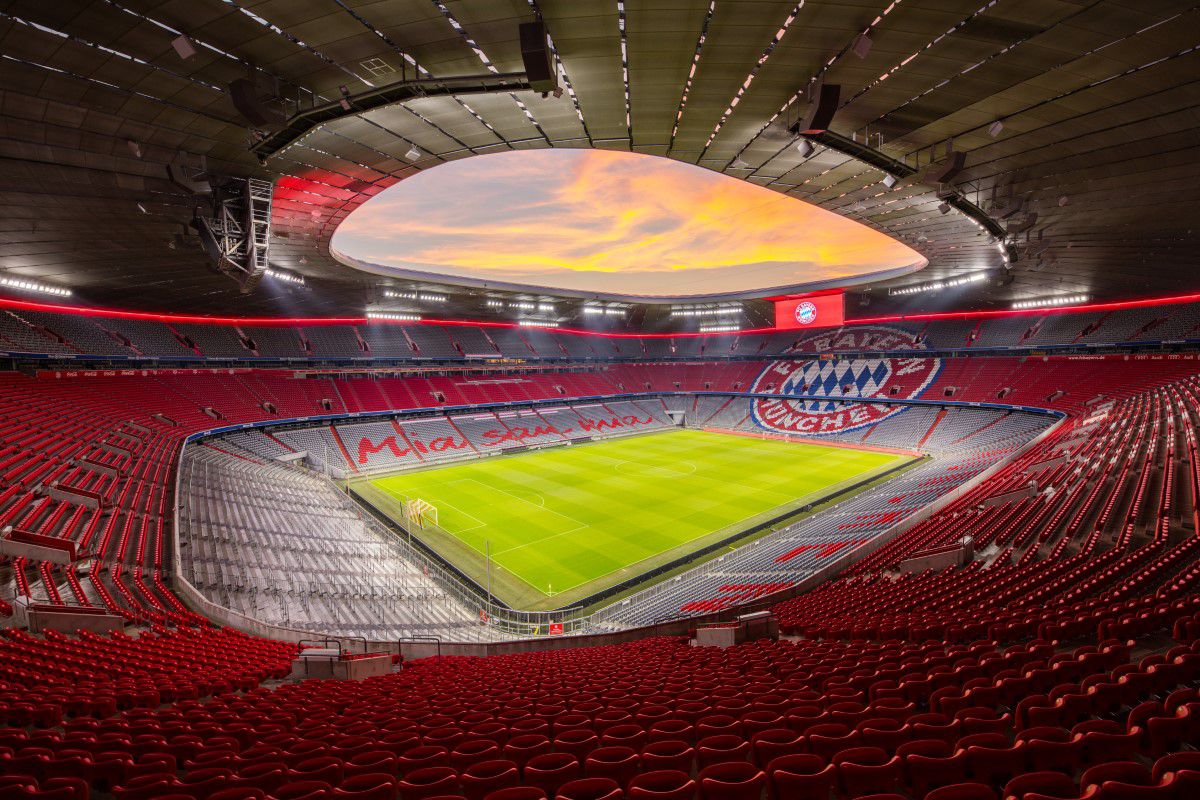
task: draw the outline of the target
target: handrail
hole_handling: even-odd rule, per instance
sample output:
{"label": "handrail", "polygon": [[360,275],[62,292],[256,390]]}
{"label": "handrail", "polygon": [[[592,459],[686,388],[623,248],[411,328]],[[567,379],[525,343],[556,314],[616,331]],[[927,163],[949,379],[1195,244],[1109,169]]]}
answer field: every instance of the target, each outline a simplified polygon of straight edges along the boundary
{"label": "handrail", "polygon": [[[1038,408],[1007,405],[1000,403],[980,403],[957,401],[925,401],[925,405],[957,406],[975,408],[1000,408],[1038,413],[1054,417],[1056,421],[1044,431],[1001,460],[923,510],[909,517],[872,541],[872,546],[860,549],[854,553],[859,557],[887,542],[906,525],[916,523],[991,475],[997,470],[1025,452],[1059,427],[1066,415],[1061,412]],[[595,611],[585,616],[570,618],[565,612],[513,612],[515,618],[506,622],[489,613],[488,624],[500,630],[506,630],[520,637],[522,633],[528,635],[532,619],[560,621],[567,623],[564,627],[570,628],[572,633],[578,634],[590,628],[595,631],[624,605],[629,602],[628,598],[620,602]],[[725,611],[686,617],[676,616],[672,622],[693,624],[707,620],[719,620],[728,617],[730,613],[736,611],[740,613],[793,596],[845,568],[852,560],[843,558],[814,574],[815,581],[808,579],[786,590]],[[685,395],[730,395],[746,397],[762,396],[754,393],[722,392],[659,392],[637,393],[638,396]],[[175,565],[175,579],[196,593],[194,597],[189,595],[186,599],[199,600],[206,608],[217,606],[205,598],[187,582],[180,572],[178,559]],[[673,624],[670,622],[657,620],[649,625],[628,627],[617,622],[618,629],[606,632],[610,634],[621,632],[627,635],[637,630],[653,628],[656,624]],[[429,635],[416,635],[396,640],[398,645],[403,639],[437,642],[439,656],[441,652],[441,637]],[[540,640],[517,638],[494,643],[500,647]],[[637,594],[647,594],[662,588],[660,584],[643,590]],[[375,522],[375,526],[383,530],[388,530],[368,514],[363,519]],[[364,653],[367,647],[366,637],[345,636],[344,639],[357,639],[364,642]],[[407,544],[398,536],[393,540],[403,547]],[[487,642],[481,641],[478,646],[485,649],[491,649]],[[265,629],[278,627],[254,621]],[[585,634],[585,637],[608,635],[605,633]],[[891,400],[880,398],[870,398],[869,402]],[[825,398],[854,401],[860,398]],[[202,438],[205,434],[198,434],[188,439]],[[492,607],[490,611],[500,613],[500,609]],[[450,580],[451,586],[459,586],[456,581]],[[183,470],[177,470],[177,482]],[[179,536],[174,537],[177,548]],[[409,556],[417,553],[410,549]],[[454,592],[461,601],[462,595]],[[178,501],[175,510],[178,515]],[[177,490],[176,497],[182,496]],[[446,575],[438,575],[445,580]],[[703,569],[703,565],[694,569]],[[906,404],[922,404],[910,402]]]}
{"label": "handrail", "polygon": [[416,643],[427,641],[433,641],[436,645],[437,655],[440,659],[442,652],[441,646],[442,642],[441,637],[433,635],[408,635],[410,636],[398,637],[396,640],[398,653],[402,653],[401,645],[405,642]]}
{"label": "handrail", "polygon": [[297,643],[298,648],[302,651],[305,647],[306,644],[311,644],[318,643],[327,647],[331,644],[336,644],[340,646],[340,642],[332,638],[325,638],[317,639],[300,639]]}
{"label": "handrail", "polygon": [[369,646],[368,641],[364,636],[348,635],[341,635],[343,636],[334,637],[340,646],[342,640],[357,641],[362,641],[363,654],[369,653]]}
{"label": "handrail", "polygon": [[[297,644],[299,652],[302,653],[306,644],[319,643],[327,649],[330,644],[337,644],[340,653],[340,642],[334,639],[326,638],[321,639],[301,639]],[[310,663],[309,659],[301,659],[304,665],[305,676],[308,677],[310,674]]]}

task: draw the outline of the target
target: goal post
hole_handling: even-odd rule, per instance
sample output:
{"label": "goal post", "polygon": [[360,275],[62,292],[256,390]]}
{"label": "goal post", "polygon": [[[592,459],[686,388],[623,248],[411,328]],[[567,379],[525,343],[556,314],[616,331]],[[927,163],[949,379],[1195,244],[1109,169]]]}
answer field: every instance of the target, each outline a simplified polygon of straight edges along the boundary
{"label": "goal post", "polygon": [[433,504],[418,497],[404,502],[404,516],[407,521],[418,526],[423,529],[429,527],[438,527],[438,510]]}

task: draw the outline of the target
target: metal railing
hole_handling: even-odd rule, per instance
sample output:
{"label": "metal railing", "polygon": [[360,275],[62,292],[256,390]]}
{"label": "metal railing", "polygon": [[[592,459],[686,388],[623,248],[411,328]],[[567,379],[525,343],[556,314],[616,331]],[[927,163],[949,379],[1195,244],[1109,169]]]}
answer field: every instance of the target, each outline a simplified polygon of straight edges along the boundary
{"label": "metal railing", "polygon": [[[451,599],[465,608],[478,611],[480,641],[520,640],[546,636],[553,626],[565,636],[627,631],[639,625],[621,621],[622,612],[635,605],[646,606],[684,586],[700,586],[710,583],[715,561],[705,562],[669,580],[654,585],[595,611],[580,607],[548,611],[515,610],[489,601],[482,591],[461,579],[436,558],[432,557],[365,510],[324,474],[292,462],[286,467],[329,483],[348,510],[352,510],[363,524],[397,549],[405,559],[418,567]],[[790,589],[755,601],[752,605],[777,602],[785,596],[792,596],[839,572],[849,564],[881,546],[903,531],[936,512],[1040,442],[1062,423],[1061,415],[1054,424],[968,481],[873,538],[869,544],[812,573]],[[243,621],[252,619],[210,602],[179,574],[178,539],[176,535],[176,575],[192,592],[185,592],[185,599],[202,601],[203,611],[221,622],[221,617]],[[803,520],[768,534],[755,542],[755,546],[765,546],[798,532],[810,520]],[[657,623],[664,624],[699,620],[722,615],[675,613],[658,617]],[[409,636],[388,640],[399,646],[404,641],[437,640],[440,654],[442,641],[440,637]],[[950,402],[943,405],[978,407],[974,404]],[[832,513],[848,500],[844,500],[825,510]],[[254,619],[254,628],[273,627]],[[227,613],[217,616],[210,613],[215,607]],[[726,395],[731,393],[697,392],[702,395]],[[183,473],[181,452],[181,468],[177,473],[177,482]],[[742,605],[737,608],[739,614],[749,606]],[[363,640],[366,648],[365,637],[343,637]],[[176,507],[176,532],[179,521]],[[177,483],[176,497],[181,497]]]}

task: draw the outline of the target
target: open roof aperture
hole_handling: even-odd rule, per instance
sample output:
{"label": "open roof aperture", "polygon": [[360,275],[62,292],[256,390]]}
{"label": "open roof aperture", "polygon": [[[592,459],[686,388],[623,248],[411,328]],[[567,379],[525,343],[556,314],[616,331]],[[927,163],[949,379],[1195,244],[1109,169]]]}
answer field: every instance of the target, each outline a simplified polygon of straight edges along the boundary
{"label": "open roof aperture", "polygon": [[751,183],[675,160],[620,151],[554,149],[491,154],[449,162],[399,182],[359,207],[340,225],[331,242],[334,252],[356,267],[384,274],[472,285],[527,287],[591,295],[627,297],[699,297],[847,285],[916,270],[925,265],[923,256],[887,235],[816,206]]}

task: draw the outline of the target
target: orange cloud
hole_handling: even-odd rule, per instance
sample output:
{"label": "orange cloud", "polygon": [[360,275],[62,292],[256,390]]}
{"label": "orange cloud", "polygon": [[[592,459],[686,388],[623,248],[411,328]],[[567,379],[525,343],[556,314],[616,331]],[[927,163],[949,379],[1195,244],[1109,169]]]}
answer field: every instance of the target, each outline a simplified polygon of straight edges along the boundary
{"label": "orange cloud", "polygon": [[402,181],[364,204],[344,221],[334,235],[333,248],[349,257],[406,273],[421,273],[444,279],[465,278],[607,294],[677,296],[726,293],[859,279],[883,272],[923,266],[923,258],[902,243],[851,220],[759,186],[673,160],[617,151],[558,149],[501,153],[454,161]]}

